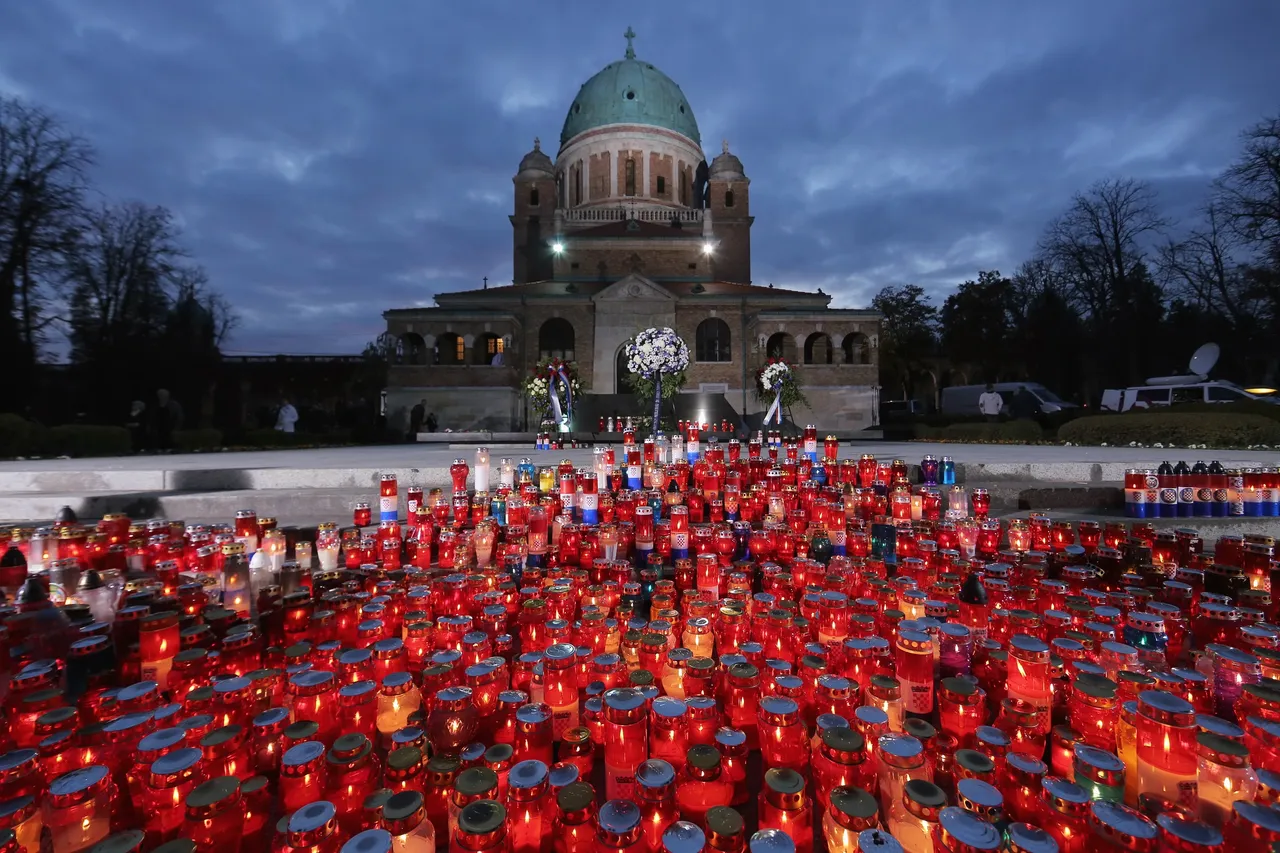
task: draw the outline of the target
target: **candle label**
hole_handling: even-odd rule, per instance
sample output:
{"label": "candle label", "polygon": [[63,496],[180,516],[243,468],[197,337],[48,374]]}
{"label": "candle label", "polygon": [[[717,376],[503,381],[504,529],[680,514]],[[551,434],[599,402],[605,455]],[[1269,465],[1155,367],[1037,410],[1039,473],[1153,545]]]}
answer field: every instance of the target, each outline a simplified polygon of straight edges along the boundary
{"label": "candle label", "polygon": [[407,500],[407,507],[408,517],[410,521],[414,521],[417,510],[419,509],[421,505],[419,500],[411,498]]}
{"label": "candle label", "polygon": [[1177,783],[1178,802],[1194,809],[1198,807],[1199,800],[1198,789],[1198,782],[1195,778],[1182,780]]}
{"label": "candle label", "polygon": [[611,767],[606,767],[606,798],[611,799],[634,800],[635,794],[635,779],[634,770],[626,771],[621,768]]}
{"label": "candle label", "polygon": [[933,703],[933,682],[917,682],[904,679],[899,676],[903,700],[904,710],[909,713],[918,714],[927,714],[932,711]]}
{"label": "candle label", "polygon": [[574,705],[552,708],[553,734],[556,741],[562,740],[565,732],[578,726],[578,707]]}
{"label": "candle label", "polygon": [[395,496],[385,496],[380,498],[380,521],[395,521],[397,517],[398,503],[398,498]]}

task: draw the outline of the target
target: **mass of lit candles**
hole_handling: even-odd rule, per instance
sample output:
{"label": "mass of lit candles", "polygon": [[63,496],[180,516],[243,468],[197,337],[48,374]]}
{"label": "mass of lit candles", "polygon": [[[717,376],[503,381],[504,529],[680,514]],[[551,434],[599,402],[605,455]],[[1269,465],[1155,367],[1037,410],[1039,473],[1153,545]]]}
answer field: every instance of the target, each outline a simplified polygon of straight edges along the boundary
{"label": "mass of lit candles", "polygon": [[960,483],[953,460],[841,459],[834,437],[719,442],[688,423],[674,437],[597,448],[588,467],[492,457],[487,447],[451,465],[449,484],[405,484],[381,474],[377,500],[355,504],[350,524],[287,529],[247,508],[225,525],[109,516],[88,524],[65,512],[49,527],[0,529],[0,707],[0,853],[704,853],[885,853],[1265,851],[1280,841],[1280,623],[1271,591],[1280,569],[1273,538],[1159,528],[1147,520],[994,519],[988,492]]}

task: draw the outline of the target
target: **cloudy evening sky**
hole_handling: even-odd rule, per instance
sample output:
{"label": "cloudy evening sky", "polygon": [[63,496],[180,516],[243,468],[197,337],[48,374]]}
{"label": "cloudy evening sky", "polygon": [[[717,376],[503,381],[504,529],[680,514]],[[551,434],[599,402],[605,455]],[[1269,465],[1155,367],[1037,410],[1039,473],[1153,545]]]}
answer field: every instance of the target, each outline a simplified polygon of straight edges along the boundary
{"label": "cloudy evening sky", "polygon": [[694,109],[709,156],[726,137],[752,177],[755,281],[826,290],[843,306],[862,306],[883,285],[918,282],[939,296],[983,268],[1010,271],[1030,253],[1045,222],[1093,180],[1119,175],[1150,179],[1175,217],[1189,217],[1211,177],[1235,156],[1240,129],[1280,109],[1279,3],[1269,0],[893,0],[620,4],[579,0],[434,2],[421,0],[9,0],[0,16],[0,93],[23,96],[54,111],[98,148],[94,179],[107,196],[163,204],[178,213],[190,249],[241,315],[230,350],[238,352],[355,352],[381,331],[382,309],[430,303],[433,293],[511,280],[511,174],[536,135],[552,150],[578,85],[624,52],[623,30],[635,27],[637,53],[679,82]]}

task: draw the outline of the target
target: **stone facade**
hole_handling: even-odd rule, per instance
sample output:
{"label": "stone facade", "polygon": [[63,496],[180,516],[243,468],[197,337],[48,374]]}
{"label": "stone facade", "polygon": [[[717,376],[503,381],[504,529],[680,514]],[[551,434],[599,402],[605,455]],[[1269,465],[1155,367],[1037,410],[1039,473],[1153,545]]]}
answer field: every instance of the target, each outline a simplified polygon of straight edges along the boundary
{"label": "stone facade", "polygon": [[[388,333],[398,342],[388,388],[388,418],[399,423],[420,399],[436,414],[442,428],[516,430],[533,428],[520,385],[540,359],[553,355],[575,361],[582,380],[591,393],[626,393],[618,368],[621,348],[634,333],[651,326],[671,326],[684,338],[695,358],[688,371],[687,391],[720,392],[742,414],[762,410],[753,392],[756,372],[775,354],[796,365],[811,408],[792,411],[793,418],[830,430],[856,430],[877,424],[879,315],[870,310],[832,309],[827,294],[751,284],[750,179],[728,145],[707,165],[690,109],[676,85],[650,65],[641,65],[629,48],[627,60],[612,64],[582,87],[571,109],[554,163],[536,140],[513,179],[513,282],[507,286],[438,294],[433,307],[390,310],[385,315]],[[642,102],[644,122],[608,119],[596,126],[575,116],[613,115],[613,96],[629,106],[649,96],[671,107],[669,118]]]}

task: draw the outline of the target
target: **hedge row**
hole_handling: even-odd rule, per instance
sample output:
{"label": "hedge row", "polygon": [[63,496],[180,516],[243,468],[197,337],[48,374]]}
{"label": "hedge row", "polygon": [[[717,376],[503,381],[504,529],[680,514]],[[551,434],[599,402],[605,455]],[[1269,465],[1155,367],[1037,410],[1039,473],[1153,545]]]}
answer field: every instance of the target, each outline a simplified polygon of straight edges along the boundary
{"label": "hedge row", "polygon": [[914,430],[915,437],[920,440],[983,443],[1029,444],[1043,442],[1046,438],[1045,431],[1037,422],[1027,420],[996,422],[971,422],[955,423],[940,427],[917,425]]}
{"label": "hedge row", "polygon": [[38,456],[112,456],[128,454],[131,450],[130,434],[124,427],[88,425],[63,425],[50,428],[32,423],[16,415],[0,414],[0,457]]}
{"label": "hedge row", "polygon": [[1159,443],[1173,446],[1205,445],[1209,447],[1246,447],[1258,445],[1280,446],[1280,420],[1263,415],[1213,411],[1190,412],[1145,412],[1091,416],[1080,418],[1062,426],[1058,431],[1059,441],[1085,445],[1127,445],[1134,442],[1146,445]]}

